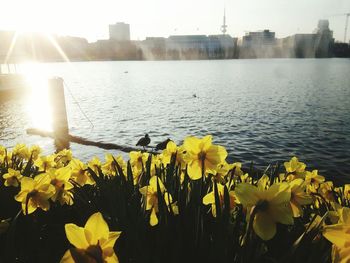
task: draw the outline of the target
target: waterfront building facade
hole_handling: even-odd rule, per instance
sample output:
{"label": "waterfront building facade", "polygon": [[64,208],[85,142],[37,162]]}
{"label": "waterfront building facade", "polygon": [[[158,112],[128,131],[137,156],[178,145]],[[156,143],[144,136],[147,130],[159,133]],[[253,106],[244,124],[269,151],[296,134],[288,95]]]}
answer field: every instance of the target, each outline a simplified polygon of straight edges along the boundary
{"label": "waterfront building facade", "polygon": [[320,58],[331,57],[334,55],[332,54],[334,45],[333,31],[329,30],[329,24],[328,20],[320,20],[317,27],[313,33],[309,34],[297,34],[281,39],[281,48],[284,52],[282,53],[284,57],[309,58]]}
{"label": "waterfront building facade", "polygon": [[159,37],[148,37],[139,43],[140,48],[144,59],[210,59],[222,59],[235,58],[237,47],[237,38],[233,38],[229,35],[219,34],[221,35],[173,35],[167,38]]}
{"label": "waterfront building facade", "polygon": [[[110,38],[89,43],[85,38],[52,35],[50,41],[46,34],[34,33],[23,33],[17,36],[14,31],[0,31],[0,61],[6,61],[10,63],[17,63],[28,60],[41,61],[65,61],[51,41],[53,39],[71,61],[108,60],[137,60],[192,59],[221,59],[244,58],[301,58],[338,57],[350,57],[350,45],[346,43],[334,43],[333,30],[330,30],[328,20],[320,20],[314,33],[298,34],[278,39],[274,32],[267,29],[262,31],[250,32],[240,39],[234,38],[227,34],[209,35],[174,35],[167,38],[163,37],[149,37],[141,41],[130,41],[130,28],[128,24],[120,23],[110,26]],[[16,35],[16,40],[12,47],[12,42]]]}
{"label": "waterfront building facade", "polygon": [[145,60],[160,60],[165,58],[166,56],[166,38],[162,37],[146,37],[146,39],[138,43],[138,46],[142,54],[142,58]]}
{"label": "waterfront building facade", "polygon": [[237,46],[238,38],[232,38],[230,35],[226,34],[221,34],[217,35],[209,35],[208,38],[209,39],[208,46],[208,57],[214,59],[224,59],[237,58]]}
{"label": "waterfront building facade", "polygon": [[275,36],[275,32],[266,29],[261,31],[250,32],[243,36],[239,53],[239,58],[261,58],[276,57],[277,53],[277,41]]}

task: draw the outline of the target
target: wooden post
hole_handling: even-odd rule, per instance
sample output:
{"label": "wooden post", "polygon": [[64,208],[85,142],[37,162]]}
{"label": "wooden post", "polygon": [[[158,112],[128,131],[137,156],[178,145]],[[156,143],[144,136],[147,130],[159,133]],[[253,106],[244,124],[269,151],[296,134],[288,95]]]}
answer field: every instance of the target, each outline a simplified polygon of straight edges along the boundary
{"label": "wooden post", "polygon": [[49,93],[50,103],[52,107],[53,132],[57,138],[64,138],[68,136],[69,132],[65,100],[64,92],[63,79],[58,77],[49,79]]}

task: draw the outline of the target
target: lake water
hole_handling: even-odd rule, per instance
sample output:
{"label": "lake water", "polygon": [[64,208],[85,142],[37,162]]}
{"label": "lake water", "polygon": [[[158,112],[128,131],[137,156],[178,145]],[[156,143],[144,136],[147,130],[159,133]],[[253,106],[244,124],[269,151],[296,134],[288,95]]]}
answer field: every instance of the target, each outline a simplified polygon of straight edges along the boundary
{"label": "lake water", "polygon": [[[25,129],[30,127],[45,128],[49,126],[50,116],[44,88],[45,84],[39,77],[56,76],[62,77],[66,84],[66,100],[71,134],[98,141],[111,142],[123,145],[133,146],[146,131],[150,135],[152,146],[169,137],[179,143],[188,135],[203,136],[212,133],[215,143],[223,145],[228,149],[230,161],[242,161],[244,165],[249,166],[251,161],[262,167],[276,161],[284,161],[296,155],[312,169],[318,169],[320,174],[332,177],[337,176],[350,176],[350,59],[268,59],[262,60],[181,61],[100,62],[59,63],[24,65],[20,68],[29,78],[35,87],[35,96],[29,99],[7,101],[0,104],[0,144],[11,147],[17,142],[41,145],[47,154],[55,150],[51,139],[26,135]],[[95,155],[103,157],[105,151],[97,148],[70,144],[77,157],[87,160]],[[93,127],[80,110],[76,101],[92,122]]]}

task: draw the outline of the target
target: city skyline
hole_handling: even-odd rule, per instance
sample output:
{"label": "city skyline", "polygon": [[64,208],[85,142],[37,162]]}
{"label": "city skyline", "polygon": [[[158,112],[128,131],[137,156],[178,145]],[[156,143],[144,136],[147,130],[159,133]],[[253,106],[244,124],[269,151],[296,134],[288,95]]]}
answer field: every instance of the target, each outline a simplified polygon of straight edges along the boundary
{"label": "city skyline", "polygon": [[[350,1],[346,0],[328,0],[311,0],[307,1],[297,0],[292,3],[284,0],[270,0],[264,1],[250,0],[246,1],[240,0],[215,2],[211,1],[194,1],[188,2],[181,0],[174,2],[155,0],[144,2],[133,0],[127,2],[106,0],[88,2],[80,0],[71,1],[65,0],[58,1],[54,0],[49,1],[37,0],[26,1],[16,0],[12,1],[1,1],[2,9],[7,10],[0,18],[0,30],[38,31],[63,35],[69,35],[87,38],[90,42],[108,38],[108,25],[120,21],[130,24],[131,40],[142,40],[149,36],[155,36],[166,37],[170,35],[203,34],[207,35],[220,33],[220,28],[222,24],[224,6],[226,10],[227,34],[237,37],[242,37],[246,32],[267,29],[277,32],[275,37],[279,38],[298,33],[309,33],[314,30],[319,19],[329,19],[330,27],[334,32],[334,38],[340,42],[344,39],[345,15],[335,15],[350,12]],[[347,43],[350,35],[348,29]]]}

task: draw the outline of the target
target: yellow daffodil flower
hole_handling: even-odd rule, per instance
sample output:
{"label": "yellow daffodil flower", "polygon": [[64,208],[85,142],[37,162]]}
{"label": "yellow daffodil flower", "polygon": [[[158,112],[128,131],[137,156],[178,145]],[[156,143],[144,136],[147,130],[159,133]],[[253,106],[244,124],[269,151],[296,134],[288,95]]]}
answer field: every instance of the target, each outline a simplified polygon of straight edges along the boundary
{"label": "yellow daffodil flower", "polygon": [[184,142],[184,147],[186,151],[185,159],[188,165],[187,171],[189,176],[192,180],[196,180],[202,178],[202,173],[204,170],[204,174],[210,173],[215,174],[218,165],[225,161],[227,156],[227,152],[225,148],[221,146],[213,145],[212,142],[212,135],[207,135],[201,139],[194,137],[187,137]]}
{"label": "yellow daffodil flower", "polygon": [[115,162],[116,161],[121,168],[125,171],[127,166],[121,155],[115,156],[114,156],[111,154],[106,154],[105,157],[105,162],[102,166],[102,171],[105,175],[114,176],[116,175],[117,169]]}
{"label": "yellow daffodil flower", "polygon": [[6,152],[7,154],[6,148],[0,145],[0,165],[4,163],[6,155],[7,155]]}
{"label": "yellow daffodil flower", "polygon": [[151,176],[155,176],[156,175],[156,171],[160,169],[161,169],[162,161],[162,155],[158,154],[157,155],[153,155],[152,157],[150,169],[150,174]]}
{"label": "yellow daffodil flower", "polygon": [[65,230],[68,241],[75,247],[66,251],[60,262],[62,263],[89,262],[118,263],[119,261],[114,251],[114,244],[122,232],[110,232],[108,226],[101,213],[98,212],[90,216],[83,228],[71,223],[65,225]]}
{"label": "yellow daffodil flower", "polygon": [[287,173],[289,174],[293,174],[295,177],[296,178],[304,178],[305,169],[307,165],[299,161],[297,157],[292,157],[290,161],[289,162],[285,162],[284,165]]}
{"label": "yellow daffodil flower", "polygon": [[316,188],[320,187],[319,186],[319,184],[323,183],[325,181],[325,177],[318,175],[318,171],[316,170],[311,171],[313,172],[306,171],[305,178],[305,184],[308,185],[315,185]]}
{"label": "yellow daffodil flower", "polygon": [[[215,199],[215,195],[214,188],[211,192],[204,196],[202,201],[204,205],[211,205],[211,209],[213,217],[217,217]],[[224,209],[224,191],[226,186],[223,185],[219,183],[217,185],[218,194],[221,208],[220,206],[221,211],[222,210]],[[230,208],[229,206],[230,212],[235,206],[236,202],[236,198],[234,192],[235,191],[229,191]]]}
{"label": "yellow daffodil flower", "polygon": [[329,181],[328,181],[321,184],[320,185],[318,189],[318,193],[326,200],[330,202],[334,202],[335,200],[334,191],[333,193],[334,188],[333,186],[333,182]]}
{"label": "yellow daffodil flower", "polygon": [[149,153],[143,153],[140,151],[131,151],[129,154],[130,159],[130,163],[132,167],[135,167],[138,171],[142,171],[145,166],[146,163],[149,157]]}
{"label": "yellow daffodil flower", "polygon": [[28,215],[29,214],[33,213],[38,207],[45,211],[49,210],[50,206],[49,200],[55,193],[55,189],[50,183],[50,177],[46,175],[38,175],[34,179],[27,177],[23,177],[21,180],[21,191],[15,196],[15,200],[22,203],[22,210],[25,215],[28,211]]}
{"label": "yellow daffodil flower", "polygon": [[229,175],[228,173],[233,169],[233,164],[228,164],[225,160],[224,162],[218,165],[217,168],[216,172],[214,176],[217,182],[219,182],[223,184],[225,184],[226,180]]}
{"label": "yellow daffodil flower", "polygon": [[258,181],[257,184],[257,188],[258,186],[259,190],[266,190],[268,187],[269,189],[270,181],[269,175],[268,177],[265,173]]}
{"label": "yellow daffodil flower", "polygon": [[344,198],[348,200],[350,200],[350,184],[346,184],[345,183],[343,192],[344,194]]}
{"label": "yellow daffodil flower", "polygon": [[172,141],[169,141],[167,144],[166,149],[163,150],[162,155],[162,160],[164,165],[166,165],[170,163],[172,155],[177,154],[178,148],[176,144]]}
{"label": "yellow daffodil flower", "polygon": [[5,180],[4,185],[7,186],[11,186],[18,187],[21,179],[23,177],[20,171],[19,171],[9,168],[8,171],[8,173],[4,174],[3,177]]}
{"label": "yellow daffodil flower", "polygon": [[37,145],[32,145],[34,146],[30,147],[29,151],[29,155],[31,156],[33,161],[36,161],[34,160],[38,159],[39,156],[42,151],[40,147]]}
{"label": "yellow daffodil flower", "polygon": [[330,241],[333,245],[332,258],[333,256],[333,262],[340,262],[345,263],[350,261],[350,208],[344,207],[339,211],[339,215],[340,215],[338,224],[323,226],[323,236]]}
{"label": "yellow daffodil flower", "polygon": [[57,164],[57,167],[63,167],[67,165],[73,158],[72,151],[68,149],[64,149],[62,150],[56,154],[54,159]]}
{"label": "yellow daffodil flower", "polygon": [[38,167],[39,169],[39,171],[47,171],[48,169],[56,167],[56,162],[54,161],[55,157],[54,155],[51,155],[47,156],[42,156],[35,160],[34,165]]}
{"label": "yellow daffodil flower", "polygon": [[69,191],[72,190],[74,187],[69,181],[72,172],[70,167],[63,167],[56,170],[54,169],[50,169],[47,174],[49,175],[51,181],[50,182],[55,188],[55,194],[50,199],[54,202],[58,201],[61,205],[67,204],[68,205],[72,205],[73,203],[73,193]]}
{"label": "yellow daffodil flower", "polygon": [[[141,174],[145,169],[145,166],[147,161],[149,157],[149,153],[143,153],[140,151],[131,151],[129,154],[130,160],[130,164],[132,168],[133,177],[134,181],[134,184],[138,184],[137,183]],[[151,169],[154,169],[154,166],[153,168],[151,164]]]}
{"label": "yellow daffodil flower", "polygon": [[252,182],[251,181],[251,176],[250,178],[248,173],[246,173],[241,175],[240,174],[240,178],[241,182],[246,183]]}
{"label": "yellow daffodil flower", "polygon": [[0,156],[2,156],[6,154],[6,148],[0,145]]}
{"label": "yellow daffodil flower", "polygon": [[86,184],[92,185],[95,183],[94,181],[87,170],[87,166],[79,160],[77,159],[72,159],[72,160],[69,164],[72,170],[71,178],[77,183],[81,186],[85,185]]}
{"label": "yellow daffodil flower", "polygon": [[99,170],[103,169],[102,168],[102,164],[98,157],[97,158],[96,156],[92,158],[88,163],[88,167],[92,169],[98,177],[99,173]]}
{"label": "yellow daffodil flower", "polygon": [[306,205],[311,204],[313,200],[311,196],[306,193],[306,186],[304,180],[300,178],[291,181],[290,183],[291,193],[291,197],[290,204],[293,212],[293,216],[295,217],[299,217],[303,215],[302,205]]}
{"label": "yellow daffodil flower", "polygon": [[186,152],[186,151],[183,145],[178,147],[173,141],[169,141],[167,144],[166,149],[164,149],[162,153],[163,155],[162,161],[164,165],[166,165],[170,163],[172,155],[176,154],[176,165],[180,166],[180,168],[184,167],[185,165],[184,156]]}
{"label": "yellow daffodil flower", "polygon": [[253,223],[253,228],[255,232],[261,239],[266,240],[273,238],[276,233],[276,223],[280,223],[289,225],[293,224],[293,215],[289,204],[291,197],[291,191],[288,183],[273,184],[268,190],[262,190],[250,184],[242,183],[235,187],[235,193],[237,198],[243,206],[243,207],[247,209],[248,216],[253,209],[255,209],[255,215]]}
{"label": "yellow daffodil flower", "polygon": [[[158,199],[157,184],[157,180],[159,185],[159,189],[163,196],[166,190],[162,182],[157,176],[153,176],[150,180],[148,186],[145,186],[139,189],[140,193],[145,197],[146,205],[146,209],[147,211],[151,210],[150,221],[150,226],[154,226],[158,224],[158,219],[156,214],[158,211]],[[170,194],[166,195],[165,196],[165,202],[167,203],[172,202],[172,198]]]}
{"label": "yellow daffodil flower", "polygon": [[25,144],[17,144],[13,149],[12,154],[20,158],[21,159],[23,159],[28,160],[30,156],[30,154],[29,150]]}

